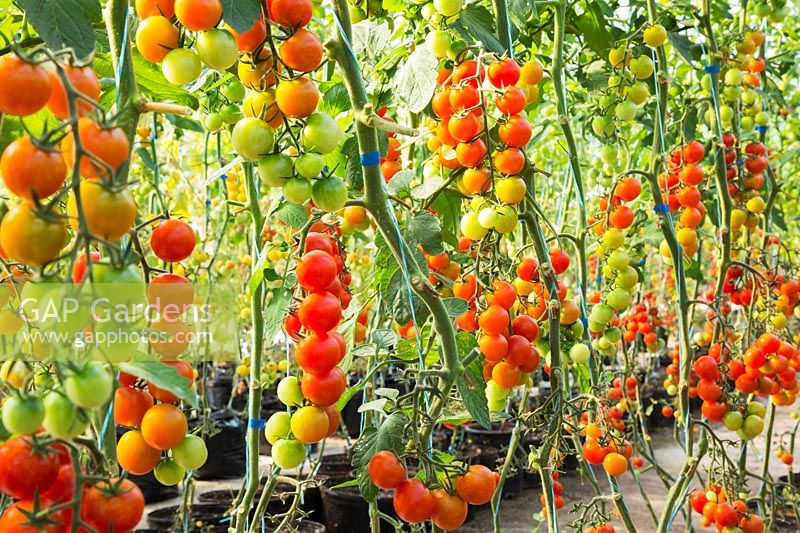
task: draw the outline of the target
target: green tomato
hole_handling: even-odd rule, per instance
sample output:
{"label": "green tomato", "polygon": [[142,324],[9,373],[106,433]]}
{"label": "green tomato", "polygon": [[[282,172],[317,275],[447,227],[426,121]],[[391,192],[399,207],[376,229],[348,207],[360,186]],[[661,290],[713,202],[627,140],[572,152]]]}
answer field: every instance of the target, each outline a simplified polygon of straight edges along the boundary
{"label": "green tomato", "polygon": [[490,229],[494,228],[496,224],[498,216],[494,208],[490,207],[483,207],[478,213],[478,221],[483,228]]}
{"label": "green tomato", "polygon": [[720,118],[723,123],[730,124],[734,117],[734,111],[732,107],[728,105],[721,105],[720,108]]}
{"label": "green tomato", "polygon": [[638,272],[632,266],[627,266],[618,272],[615,279],[615,282],[617,286],[627,290],[632,288],[638,283],[639,279]]}
{"label": "green tomato", "polygon": [[274,445],[278,440],[287,438],[289,436],[291,429],[290,425],[291,417],[290,413],[284,411],[273,413],[267,421],[264,429],[266,439],[270,444]]}
{"label": "green tomato", "polygon": [[452,40],[448,32],[443,30],[435,30],[428,33],[425,41],[428,49],[436,58],[442,58],[446,56],[450,46],[452,44]]}
{"label": "green tomato", "polygon": [[189,434],[176,446],[172,450],[172,454],[175,461],[181,468],[190,471],[195,470],[203,466],[206,462],[208,455],[207,447],[203,439],[195,435]]}
{"label": "green tomato", "polygon": [[232,141],[235,151],[244,158],[250,161],[256,161],[260,159],[271,151],[274,145],[274,133],[272,128],[263,120],[253,117],[245,117],[235,124],[232,134]]}
{"label": "green tomato", "polygon": [[69,375],[64,382],[64,388],[67,396],[76,406],[88,409],[95,408],[105,404],[110,398],[113,390],[113,377],[100,363],[90,362],[81,369]]}
{"label": "green tomato", "polygon": [[348,196],[347,186],[342,179],[336,176],[331,176],[315,181],[312,188],[312,199],[318,208],[331,213],[338,211],[344,207]]}
{"label": "green tomato", "polygon": [[614,308],[608,304],[602,303],[598,303],[591,310],[589,319],[604,325],[608,324],[614,316]]}
{"label": "green tomato", "polygon": [[631,61],[630,68],[635,77],[641,80],[649,78],[654,73],[654,64],[648,55],[641,55]]}
{"label": "green tomato", "polygon": [[633,102],[627,101],[622,102],[618,103],[615,109],[615,115],[618,120],[625,122],[629,122],[635,119],[639,109]]}
{"label": "green tomato", "polygon": [[445,17],[450,17],[456,15],[462,10],[463,0],[434,0],[433,3],[436,12]]}
{"label": "green tomato", "polygon": [[303,444],[297,440],[281,439],[272,446],[272,456],[274,464],[281,469],[290,469],[299,466],[305,458],[305,448]]}
{"label": "green tomato", "polygon": [[570,348],[569,353],[570,360],[574,363],[579,364],[584,364],[588,362],[591,354],[590,350],[588,346],[582,343],[577,343],[579,344],[575,344]]}
{"label": "green tomato", "polygon": [[511,389],[506,389],[499,386],[491,379],[486,383],[485,394],[488,401],[504,401],[510,395]]}
{"label": "green tomato", "polygon": [[608,117],[598,115],[592,118],[591,126],[593,132],[598,138],[602,138],[606,136],[606,129],[610,121]]}
{"label": "green tomato", "polygon": [[569,326],[568,330],[573,339],[577,339],[582,337],[585,331],[584,327],[583,322],[579,320]]}
{"label": "green tomato", "polygon": [[220,88],[220,91],[225,98],[232,102],[242,102],[246,94],[246,91],[244,86],[240,80],[236,78],[233,78]]}
{"label": "green tomato", "polygon": [[757,401],[749,401],[746,407],[746,413],[749,415],[754,415],[759,417],[764,418],[766,414],[766,407],[761,403]]}
{"label": "green tomato", "polygon": [[630,263],[630,258],[626,251],[619,249],[612,251],[607,260],[607,265],[616,271],[621,271],[627,267]]}
{"label": "green tomato", "polygon": [[755,124],[759,125],[760,126],[765,126],[769,124],[769,116],[766,112],[761,111],[756,114],[754,118]]}
{"label": "green tomato", "polygon": [[628,308],[631,298],[631,294],[627,290],[620,288],[615,288],[607,294],[606,302],[617,311],[623,311]]}
{"label": "green tomato", "polygon": [[282,189],[283,194],[289,202],[297,204],[303,204],[311,198],[312,190],[312,185],[310,180],[300,177],[295,177],[287,180]]}
{"label": "green tomato", "polygon": [[304,178],[311,179],[317,178],[320,174],[324,166],[324,162],[322,157],[319,153],[311,152],[308,152],[301,154],[296,158],[294,166],[297,174]]}
{"label": "green tomato", "polygon": [[235,64],[238,58],[238,49],[236,41],[233,35],[226,30],[216,28],[200,33],[197,38],[196,47],[201,60],[208,66],[213,69],[220,70],[226,70]]}
{"label": "green tomato", "polygon": [[303,128],[301,135],[301,139],[305,150],[322,154],[326,154],[331,152],[336,149],[341,138],[342,134],[334,118],[328,114],[323,112],[316,112],[307,118],[306,124]]}
{"label": "green tomato", "polygon": [[45,414],[43,422],[44,429],[54,437],[61,439],[68,440],[73,438],[83,433],[88,426],[88,420],[79,412],[77,407],[65,396],[55,391],[51,391],[44,399],[44,404]]}
{"label": "green tomato", "polygon": [[460,227],[461,231],[466,238],[474,241],[481,240],[486,234],[488,230],[480,224],[477,213],[473,211],[469,211],[463,215],[460,221]]}
{"label": "green tomato", "polygon": [[602,241],[604,247],[611,250],[620,248],[624,245],[625,237],[623,232],[616,228],[610,228],[603,234]]}
{"label": "green tomato", "polygon": [[764,419],[756,415],[748,415],[744,420],[741,430],[740,430],[746,439],[750,440],[761,434],[764,428]]}
{"label": "green tomato", "polygon": [[645,82],[639,81],[627,88],[626,93],[626,99],[631,102],[637,105],[640,105],[644,103],[650,95],[648,86]]}
{"label": "green tomato", "polygon": [[278,382],[277,395],[279,399],[283,404],[291,407],[302,405],[304,398],[300,387],[300,383],[297,377],[293,376],[286,376]]}
{"label": "green tomato", "polygon": [[244,118],[244,115],[239,107],[235,104],[227,104],[221,107],[219,112],[222,119],[225,123],[231,125],[236,124]]}
{"label": "green tomato", "polygon": [[185,48],[176,48],[167,53],[162,63],[162,72],[167,80],[172,84],[181,86],[193,82],[200,76],[202,69],[200,58],[193,50]]}
{"label": "green tomato", "polygon": [[45,409],[42,401],[39,397],[33,396],[24,396],[12,395],[4,402],[2,410],[2,418],[3,424],[7,430],[14,434],[18,434],[25,435],[34,433],[42,423],[45,415]]}
{"label": "green tomato", "polygon": [[510,233],[516,228],[518,221],[518,215],[515,206],[509,205],[502,205],[496,209],[497,215],[497,219],[494,228],[497,231],[501,233]]}
{"label": "green tomato", "polygon": [[740,119],[740,127],[743,132],[752,132],[755,126],[755,120],[751,117],[745,116]]}
{"label": "green tomato", "polygon": [[617,343],[621,340],[622,336],[622,331],[617,327],[610,327],[605,330],[603,334],[606,339],[613,344]]}
{"label": "green tomato", "polygon": [[506,399],[496,399],[498,400],[487,401],[487,407],[490,412],[500,412],[504,411],[506,404]]}
{"label": "green tomato", "polygon": [[770,22],[778,23],[783,22],[787,16],[788,12],[785,6],[774,9],[769,15]]}
{"label": "green tomato", "polygon": [[461,39],[455,39],[448,48],[447,53],[447,57],[452,60],[456,60],[459,56],[467,47],[467,45],[465,41]]}
{"label": "green tomato", "polygon": [[215,113],[210,113],[203,118],[203,125],[206,130],[213,133],[221,130],[225,123],[224,122],[222,117],[219,113],[213,112]]}
{"label": "green tomato", "polygon": [[164,459],[155,468],[153,472],[154,476],[162,485],[169,486],[177,485],[184,477],[186,472],[174,459]]}
{"label": "green tomato", "polygon": [[287,156],[283,154],[269,154],[258,162],[258,172],[261,179],[268,187],[281,187],[285,184],[287,180],[293,176],[293,167],[292,160]]}
{"label": "green tomato", "polygon": [[725,413],[722,421],[726,428],[731,431],[738,431],[742,426],[744,421],[744,417],[740,412],[736,411],[729,411]]}

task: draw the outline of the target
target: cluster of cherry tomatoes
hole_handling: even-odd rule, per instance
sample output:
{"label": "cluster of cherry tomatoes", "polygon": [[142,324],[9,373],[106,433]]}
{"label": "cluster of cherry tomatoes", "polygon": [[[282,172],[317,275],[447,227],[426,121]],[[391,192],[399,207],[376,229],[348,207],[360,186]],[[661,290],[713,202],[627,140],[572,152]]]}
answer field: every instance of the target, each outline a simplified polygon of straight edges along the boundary
{"label": "cluster of cherry tomatoes", "polygon": [[[585,429],[586,437],[582,447],[582,453],[585,460],[589,463],[595,465],[602,465],[604,470],[611,476],[620,476],[628,470],[628,460],[632,458],[633,448],[628,442],[604,432],[602,428],[596,424],[590,422]],[[607,417],[607,421],[622,418],[622,412],[613,412],[616,408],[610,408]]]}
{"label": "cluster of cherry tomatoes", "polygon": [[[120,377],[120,386],[115,393],[114,410],[114,419],[117,424],[130,429],[121,436],[117,444],[117,459],[121,468],[134,475],[143,475],[153,471],[157,480],[165,485],[175,485],[183,479],[186,472],[201,468],[207,459],[207,450],[203,438],[187,433],[188,425],[185,414],[176,404],[180,399],[172,393],[149,383],[144,387],[137,386],[138,379],[123,373]],[[194,372],[190,364],[182,361],[168,362],[192,387]],[[162,457],[166,452],[169,457]]]}
{"label": "cluster of cherry tomatoes", "polygon": [[[346,343],[344,337],[336,331],[342,316],[342,310],[348,306],[352,298],[346,288],[350,281],[350,274],[346,272],[339,251],[339,244],[327,233],[310,230],[305,239],[304,254],[297,260],[296,275],[298,284],[306,293],[297,310],[285,319],[284,328],[291,338],[298,341],[296,349],[296,361],[303,373],[301,380],[293,376],[284,377],[278,385],[278,397],[284,404],[297,410],[292,413],[280,412],[273,414],[265,425],[266,438],[273,446],[273,461],[281,468],[295,468],[305,459],[305,444],[316,443],[332,435],[339,427],[340,415],[334,404],[339,400],[346,387],[346,376],[338,365],[346,355]],[[325,231],[325,225],[319,224],[312,229]]]}
{"label": "cluster of cherry tomatoes", "polygon": [[[739,114],[738,127],[743,133],[751,132],[757,126],[766,126],[770,121],[768,113],[764,109],[764,99],[759,89],[761,83],[760,74],[767,67],[764,57],[753,57],[764,41],[765,35],[761,30],[746,31],[741,40],[731,43],[736,52],[735,56],[724,62],[720,80],[721,90],[718,96],[722,102],[717,111],[711,105],[704,116],[708,124],[715,124],[717,112],[723,127],[730,129],[735,116]],[[711,82],[708,75],[701,80],[706,93],[711,93]]]}
{"label": "cluster of cherry tomatoes", "polygon": [[[483,294],[486,307],[478,314],[477,321],[481,333],[478,343],[481,352],[484,356],[484,376],[487,380],[486,391],[490,411],[500,411],[504,409],[507,398],[514,387],[526,382],[530,373],[536,370],[540,363],[540,355],[534,344],[539,335],[539,326],[536,320],[528,314],[526,308],[520,304],[517,289],[514,284],[504,281],[496,280],[492,285],[491,291]],[[479,294],[474,276],[459,286],[458,291],[470,291],[474,300]],[[512,321],[511,313],[517,314]]]}
{"label": "cluster of cherry tomatoes", "polygon": [[744,533],[763,533],[765,526],[763,519],[757,514],[749,511],[745,502],[738,500],[731,501],[725,489],[718,485],[709,485],[706,491],[695,491],[690,497],[690,505],[695,512],[702,515],[701,526],[708,527],[713,524],[720,531],[729,528],[738,528]]}
{"label": "cluster of cherry tomatoes", "polygon": [[[480,240],[492,229],[502,233],[512,232],[518,222],[515,206],[525,198],[527,187],[520,175],[527,163],[522,150],[532,138],[532,128],[524,112],[525,106],[536,98],[539,89],[534,90],[542,77],[542,66],[534,59],[521,67],[514,59],[504,58],[491,62],[486,69],[480,60],[467,59],[457,64],[452,70],[445,68],[439,71],[438,81],[441,85],[432,98],[432,110],[441,121],[435,126],[435,136],[429,139],[428,146],[434,154],[434,163],[452,171],[459,171],[458,186],[466,194],[475,196],[471,204],[472,208],[461,220],[461,231],[469,240]],[[489,129],[496,123],[500,144],[494,148],[489,135]],[[484,195],[493,189],[496,203]],[[489,96],[493,96],[494,112],[489,108]]]}
{"label": "cluster of cherry tomatoes", "polygon": [[[74,497],[75,471],[70,455],[63,444],[46,444],[39,435],[14,437],[0,445],[0,492],[16,500],[6,508],[0,517],[0,530],[10,532],[33,531],[45,531],[49,533],[67,533],[73,529],[73,509],[71,503]],[[80,521],[97,531],[115,531],[126,533],[133,530],[138,524],[143,514],[145,503],[142,492],[136,484],[127,479],[112,479],[86,484],[82,491],[80,506]]]}
{"label": "cluster of cherry tomatoes", "polygon": [[[58,65],[51,73],[42,65],[28,62],[14,55],[0,57],[0,72],[4,80],[4,89],[0,93],[0,112],[15,116],[27,116],[46,108],[57,118],[77,120],[77,130],[69,129],[61,138],[60,147],[55,146],[51,134],[40,140],[28,135],[16,139],[4,151],[0,160],[0,172],[9,191],[25,201],[12,207],[6,215],[0,228],[0,243],[6,256],[15,261],[31,266],[41,266],[56,259],[67,242],[65,218],[60,212],[40,208],[40,202],[56,195],[55,200],[68,190],[63,188],[70,169],[77,167],[81,176],[88,178],[79,184],[85,230],[97,237],[113,242],[129,231],[135,221],[136,205],[132,196],[125,187],[116,186],[111,189],[113,174],[128,160],[129,142],[123,130],[108,123],[101,117],[96,120],[90,116],[100,95],[100,81],[90,66]],[[76,232],[80,230],[76,195],[73,190],[67,201],[67,218]],[[78,94],[74,111],[68,105],[68,90]],[[86,154],[76,163],[76,144]],[[64,85],[64,78],[69,83],[69,90]]]}
{"label": "cluster of cherry tomatoes", "polygon": [[[645,298],[626,314],[621,320],[624,330],[623,337],[626,343],[631,344],[636,340],[637,335],[641,335],[646,348],[648,352],[655,353],[659,348],[663,348],[664,343],[663,339],[660,339],[654,330],[662,325],[662,321],[659,316],[660,310],[653,304],[650,299]],[[651,299],[654,299],[654,294],[650,293]]]}
{"label": "cluster of cherry tomatoes", "polygon": [[[669,172],[659,176],[659,185],[666,194],[666,199],[670,212],[680,211],[678,222],[677,239],[684,252],[688,257],[696,254],[699,247],[696,229],[702,222],[706,211],[701,199],[701,193],[698,187],[705,180],[705,173],[702,167],[701,162],[705,155],[705,149],[701,143],[695,140],[678,149],[673,151],[670,160]],[[668,245],[664,239],[660,247],[661,253],[665,260],[669,261],[671,257]]]}
{"label": "cluster of cherry tomatoes", "polygon": [[407,470],[396,454],[387,450],[377,452],[370,460],[368,470],[370,479],[376,487],[386,490],[395,490],[393,501],[395,511],[400,518],[406,522],[414,524],[430,520],[439,528],[445,531],[455,530],[463,524],[466,519],[469,504],[482,505],[490,501],[495,491],[499,478],[499,474],[482,465],[471,465],[465,474],[457,476],[452,484],[454,489],[450,491],[442,486],[431,491],[420,479],[413,477],[407,480]]}
{"label": "cluster of cherry tomatoes", "polygon": [[[385,181],[387,182],[402,169],[401,153],[400,151],[401,147],[400,143],[393,132],[387,132],[388,141],[388,145],[386,154],[380,158],[380,169]],[[378,116],[386,120],[393,121],[387,115],[388,109],[384,107],[377,111]]]}

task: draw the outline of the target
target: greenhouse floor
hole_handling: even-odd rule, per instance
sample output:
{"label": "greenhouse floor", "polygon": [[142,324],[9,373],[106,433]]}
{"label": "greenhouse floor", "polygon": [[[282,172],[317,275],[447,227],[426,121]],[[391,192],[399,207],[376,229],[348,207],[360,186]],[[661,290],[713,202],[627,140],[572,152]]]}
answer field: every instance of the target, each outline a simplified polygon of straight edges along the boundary
{"label": "greenhouse floor", "polygon": [[[540,489],[527,489],[515,494],[507,494],[501,507],[500,518],[500,530],[506,533],[530,533],[539,524],[539,531],[546,531],[546,524],[538,522],[534,516],[541,510]],[[619,485],[631,514],[633,522],[638,532],[655,531],[654,521],[632,476],[626,474],[619,479]],[[577,471],[562,473],[560,480],[564,487],[563,497],[566,504],[559,514],[561,523],[566,525],[575,518],[569,513],[575,503],[589,501],[593,495],[591,485],[582,479]],[[651,435],[653,447],[659,463],[671,474],[675,474],[681,469],[683,453],[678,444],[673,440],[671,431],[665,428],[656,428]],[[648,469],[640,477],[641,488],[648,498],[656,516],[660,515],[668,489],[653,469]],[[474,517],[458,530],[467,533],[484,533],[492,530],[492,514],[489,506],[485,505],[475,511]],[[196,493],[230,488],[235,491],[241,484],[241,480],[233,479],[224,481],[197,481]],[[778,437],[794,428],[796,421],[789,416],[789,410],[781,409],[776,416],[774,434]],[[773,444],[769,470],[774,479],[788,474],[788,467],[774,456],[775,442]],[[748,446],[747,471],[761,473],[760,459],[753,446]],[[344,446],[344,440],[331,438],[326,444],[326,454],[340,452]],[[679,513],[675,519],[672,527],[672,531],[683,531],[685,525],[683,513]],[[148,511],[180,503],[176,498],[147,506]],[[606,494],[611,493],[601,467],[595,470],[600,483]],[[261,469],[262,475],[269,471],[271,461],[268,456],[261,456]],[[733,434],[722,429],[716,429],[721,439],[731,438]],[[761,436],[755,439],[758,450],[763,450],[765,443]],[[693,513],[693,523],[701,531],[708,530],[699,526],[699,515]],[[757,491],[757,480],[751,479],[750,491]],[[787,529],[773,528],[772,531],[796,531],[796,528]],[[146,515],[139,528],[148,528]],[[620,521],[614,520],[618,531],[622,531]],[[690,487],[690,491],[700,487],[696,481]],[[705,470],[701,467],[701,473],[705,476]]]}

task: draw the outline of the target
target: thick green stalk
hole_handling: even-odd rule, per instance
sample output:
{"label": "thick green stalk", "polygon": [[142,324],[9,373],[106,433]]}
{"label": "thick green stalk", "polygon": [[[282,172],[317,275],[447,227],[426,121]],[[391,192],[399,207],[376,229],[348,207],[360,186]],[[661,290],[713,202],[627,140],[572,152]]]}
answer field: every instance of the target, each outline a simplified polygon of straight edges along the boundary
{"label": "thick green stalk", "polygon": [[[518,448],[519,447],[521,434],[524,427],[522,420],[518,418],[515,423],[509,442],[508,448],[500,474],[500,478],[498,482],[491,500],[491,504],[493,521],[493,529],[495,533],[500,533],[500,505],[504,484],[508,476]],[[530,390],[527,384],[524,387],[519,403],[518,417],[522,414],[527,405]]]}
{"label": "thick green stalk", "polygon": [[[263,304],[264,290],[262,281],[251,295],[251,323],[252,331],[251,348],[250,384],[248,402],[248,419],[260,419],[261,413],[262,391],[261,375],[264,332]],[[242,498],[236,509],[235,520],[235,532],[240,533],[244,532],[246,520],[256,493],[260,485],[259,464],[260,445],[259,440],[259,429],[252,427],[248,424],[246,437],[247,457],[247,476],[244,481]],[[252,220],[253,238],[257,244],[263,227],[263,218],[258,201],[259,196],[255,183],[251,165],[247,164],[245,168],[245,179],[247,188],[248,204]]]}
{"label": "thick green stalk", "polygon": [[[441,393],[432,399],[427,413],[430,420],[435,420],[441,412],[447,397],[462,369],[455,336],[454,326],[440,297],[414,260],[412,251],[399,234],[385,188],[385,183],[378,165],[362,166],[365,192],[365,206],[375,222],[378,229],[399,264],[405,259],[412,290],[428,309],[433,319],[433,328],[439,340],[442,358],[442,368],[439,374],[437,387]],[[342,37],[340,30],[335,32],[336,38],[327,45],[331,55],[339,64],[354,111],[356,132],[360,154],[379,152],[376,122],[372,117],[372,106],[369,101],[357,61],[348,42],[352,31],[346,0],[334,0],[334,11],[347,38]],[[427,423],[421,430],[421,441],[426,443],[433,430],[433,423]]]}
{"label": "thick green stalk", "polygon": [[[548,529],[550,533],[558,532],[558,523],[553,490],[551,461],[553,449],[557,450],[563,421],[564,407],[562,385],[565,375],[564,362],[561,357],[560,344],[560,303],[556,291],[548,288],[548,305],[547,310],[550,351],[550,376],[551,394],[553,398],[553,411],[543,443],[538,452],[536,463],[541,480],[547,515]],[[528,224],[539,264],[539,274],[546,287],[555,287],[558,283],[551,263],[546,241],[543,234],[540,221],[535,213],[526,212],[519,215]]]}

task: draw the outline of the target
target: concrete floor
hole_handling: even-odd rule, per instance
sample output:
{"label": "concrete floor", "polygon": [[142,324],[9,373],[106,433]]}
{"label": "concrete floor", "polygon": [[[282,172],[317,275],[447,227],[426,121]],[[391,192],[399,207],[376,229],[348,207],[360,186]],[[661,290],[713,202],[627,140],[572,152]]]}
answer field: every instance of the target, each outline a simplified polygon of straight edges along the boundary
{"label": "concrete floor", "polygon": [[[530,489],[516,494],[508,494],[502,503],[500,514],[500,530],[505,533],[527,533],[547,530],[546,524],[535,519],[534,515],[541,511],[540,490]],[[593,495],[592,486],[582,479],[577,470],[561,474],[560,480],[564,487],[565,506],[559,513],[559,522],[565,531],[569,530],[568,525],[576,517],[570,513],[575,503],[589,501]],[[642,533],[655,531],[654,522],[631,474],[625,474],[618,479],[619,486],[638,532]],[[652,440],[657,460],[662,467],[673,475],[679,471],[685,457],[680,447],[672,438],[671,429],[660,428],[653,431]],[[657,517],[662,510],[668,489],[651,468],[639,476],[642,487]],[[474,517],[459,530],[468,533],[484,533],[492,531],[492,513],[487,504],[475,510]],[[764,437],[757,437],[754,441],[755,446],[748,446],[747,470],[756,473],[761,471],[759,452],[765,449]],[[791,430],[797,422],[789,417],[790,408],[781,408],[776,416],[774,433],[776,441],[786,432]],[[196,488],[197,493],[229,487],[239,487],[241,480],[231,480],[226,482],[198,481]],[[775,478],[787,474],[789,468],[773,455],[770,459],[770,474]],[[329,440],[326,446],[326,453],[336,453],[344,447],[344,441]],[[595,472],[606,494],[611,494],[602,468],[596,468]],[[680,513],[673,522],[672,531],[685,531],[684,517]],[[270,470],[269,456],[261,456],[261,470],[264,474]],[[693,524],[698,531],[714,531],[709,528],[702,528],[699,523],[699,515],[692,513]],[[721,439],[736,439],[735,435],[720,427],[718,434]],[[149,506],[148,510],[178,503],[176,499]],[[749,488],[752,495],[757,489],[757,480],[750,480]],[[738,449],[727,452],[735,462],[738,457]],[[699,472],[704,476],[709,462],[705,461]],[[696,481],[690,486],[690,490],[701,488],[700,483]],[[623,531],[620,521],[614,520],[617,531]],[[773,528],[772,531],[797,531],[796,527],[788,530]],[[146,528],[146,517],[139,527]]]}

